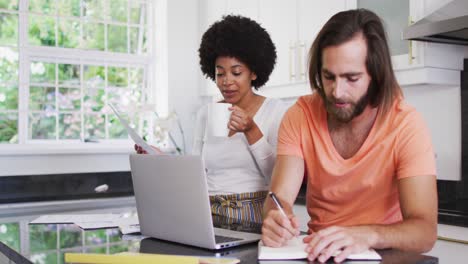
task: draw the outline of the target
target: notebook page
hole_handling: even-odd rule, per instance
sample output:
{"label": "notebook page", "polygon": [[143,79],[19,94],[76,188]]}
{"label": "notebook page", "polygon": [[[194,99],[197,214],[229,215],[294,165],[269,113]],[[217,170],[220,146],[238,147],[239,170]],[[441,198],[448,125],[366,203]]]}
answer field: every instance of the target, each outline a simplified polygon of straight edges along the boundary
{"label": "notebook page", "polygon": [[[305,251],[306,244],[302,242],[303,238],[307,235],[303,235],[294,238],[290,240],[286,246],[278,248],[264,246],[262,241],[259,242],[258,257],[259,260],[270,260],[293,259],[303,259],[307,258],[307,254]],[[371,249],[364,252],[357,254],[352,254],[347,257],[347,259],[356,260],[381,260],[380,256],[375,250]],[[333,255],[340,254],[338,252]]]}

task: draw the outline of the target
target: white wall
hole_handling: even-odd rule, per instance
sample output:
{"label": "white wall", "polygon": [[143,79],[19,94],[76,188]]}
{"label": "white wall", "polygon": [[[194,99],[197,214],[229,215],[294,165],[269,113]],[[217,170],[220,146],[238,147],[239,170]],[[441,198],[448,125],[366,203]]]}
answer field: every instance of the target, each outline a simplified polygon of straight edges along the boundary
{"label": "white wall", "polygon": [[[168,95],[169,111],[175,110],[181,121],[185,134],[188,151],[191,149],[192,135],[195,119],[196,111],[201,105],[199,82],[201,74],[198,56],[198,49],[201,36],[199,34],[198,5],[200,1],[167,0],[167,14],[168,30],[167,34],[168,44]],[[178,135],[174,130],[174,138]]]}

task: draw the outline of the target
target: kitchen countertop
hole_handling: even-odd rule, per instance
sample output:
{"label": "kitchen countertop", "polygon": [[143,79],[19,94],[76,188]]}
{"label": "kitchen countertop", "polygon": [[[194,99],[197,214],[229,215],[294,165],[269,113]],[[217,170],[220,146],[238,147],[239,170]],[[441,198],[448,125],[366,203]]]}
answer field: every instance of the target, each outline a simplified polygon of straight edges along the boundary
{"label": "kitchen countertop", "polygon": [[[207,250],[151,238],[143,239],[139,236],[122,236],[116,228],[83,231],[75,225],[67,224],[28,225],[29,222],[38,216],[38,211],[33,215],[23,215],[18,217],[10,216],[6,218],[0,218],[0,228],[3,232],[0,236],[0,241],[8,246],[0,246],[0,260],[10,259],[16,263],[32,263],[32,259],[37,263],[62,263],[64,252],[81,252],[110,254],[122,252],[133,252],[188,255],[211,256],[217,257],[224,256],[239,258],[242,263],[258,263],[257,256],[257,243],[217,251]],[[438,259],[434,257],[395,250],[377,250],[383,256],[383,262],[398,263],[438,263]],[[136,208],[120,208],[121,213],[136,214]],[[92,213],[88,211],[78,211],[76,212],[67,212],[67,214]],[[94,213],[106,213],[107,209],[95,210]],[[114,213],[119,211],[119,207],[108,209]],[[236,224],[233,228],[237,230],[244,225]],[[306,261],[300,262],[295,261],[291,263],[307,263]]]}

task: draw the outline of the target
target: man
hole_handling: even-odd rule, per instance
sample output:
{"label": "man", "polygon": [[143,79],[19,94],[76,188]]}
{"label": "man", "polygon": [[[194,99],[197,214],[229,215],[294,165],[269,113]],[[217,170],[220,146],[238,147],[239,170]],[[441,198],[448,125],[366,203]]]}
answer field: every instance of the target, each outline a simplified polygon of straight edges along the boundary
{"label": "man", "polygon": [[361,252],[369,248],[394,248],[422,252],[430,250],[436,239],[437,215],[437,198],[435,160],[428,130],[420,115],[403,101],[403,97],[394,75],[384,29],[378,16],[368,10],[361,9],[341,12],[331,18],[319,33],[310,50],[309,79],[315,93],[300,98],[288,111],[284,117],[279,132],[277,159],[270,188],[282,202],[288,218],[281,214],[271,199],[265,201],[262,240],[267,246],[280,247],[298,233],[298,220],[291,211],[304,176],[307,176],[307,209],[311,218],[308,223],[309,234],[304,240],[309,260],[327,261],[335,252],[342,251],[334,259],[338,262],[343,261],[349,254]]}

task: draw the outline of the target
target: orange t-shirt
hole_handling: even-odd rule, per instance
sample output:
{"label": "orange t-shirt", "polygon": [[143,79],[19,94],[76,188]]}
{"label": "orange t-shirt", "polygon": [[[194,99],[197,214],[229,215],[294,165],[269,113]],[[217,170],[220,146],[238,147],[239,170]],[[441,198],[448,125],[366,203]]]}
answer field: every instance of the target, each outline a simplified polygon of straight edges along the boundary
{"label": "orange t-shirt", "polygon": [[327,115],[322,99],[318,93],[301,97],[286,113],[281,124],[278,139],[277,155],[287,155],[300,157],[304,160],[307,179],[307,209],[311,219],[308,224],[310,231],[316,231],[332,225],[349,226],[367,224],[388,224],[402,221],[402,216],[399,203],[397,180],[407,177],[429,175],[436,175],[435,160],[429,132],[420,114],[412,107],[408,105],[402,100],[396,101],[385,117],[378,116],[366,140],[354,156],[345,160],[335,149],[328,130]]}

